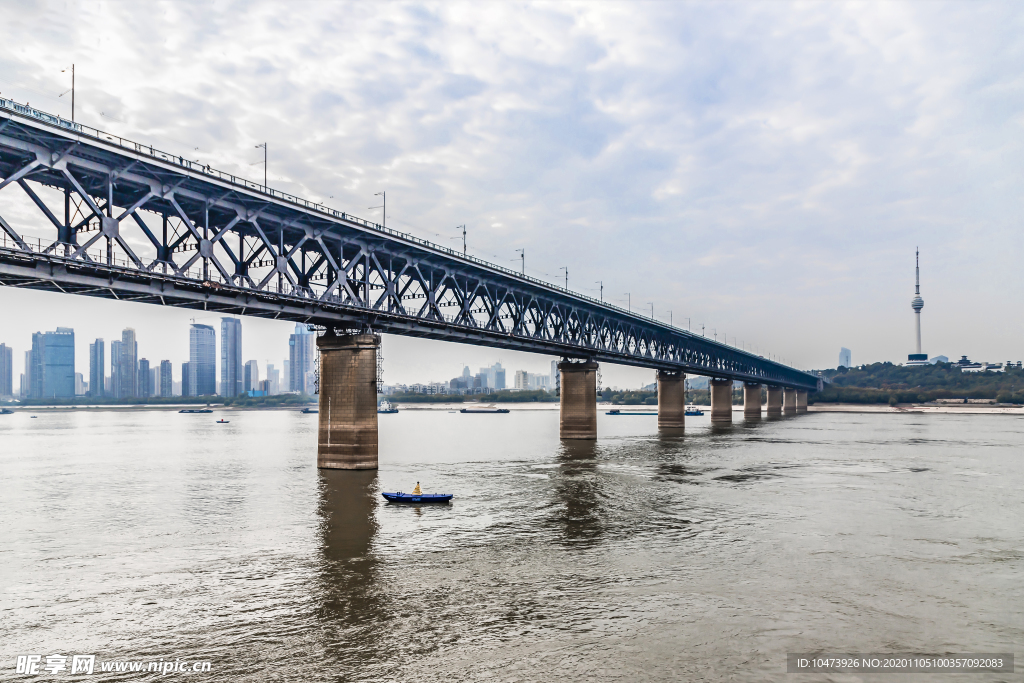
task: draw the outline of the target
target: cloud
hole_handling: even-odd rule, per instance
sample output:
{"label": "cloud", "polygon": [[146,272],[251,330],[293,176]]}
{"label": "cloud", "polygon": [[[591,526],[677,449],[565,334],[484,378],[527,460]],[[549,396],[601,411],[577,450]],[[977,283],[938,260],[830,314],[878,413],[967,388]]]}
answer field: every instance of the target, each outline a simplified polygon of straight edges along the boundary
{"label": "cloud", "polygon": [[913,247],[922,245],[926,300],[940,302],[924,311],[926,345],[935,352],[1000,358],[1018,352],[1023,322],[989,326],[1022,288],[1020,238],[1024,15],[1017,3],[333,3],[69,3],[9,6],[0,37],[9,48],[0,58],[0,91],[60,111],[66,62],[78,64],[79,118],[123,135],[197,157],[229,172],[257,177],[255,143],[269,142],[271,184],[372,218],[373,193],[388,189],[389,224],[447,243],[457,225],[468,224],[470,252],[507,264],[525,246],[528,270],[556,278],[562,265],[579,291],[632,292],[633,299],[737,333],[806,367],[832,365],[840,344],[854,349],[859,359],[899,359],[910,347]]}

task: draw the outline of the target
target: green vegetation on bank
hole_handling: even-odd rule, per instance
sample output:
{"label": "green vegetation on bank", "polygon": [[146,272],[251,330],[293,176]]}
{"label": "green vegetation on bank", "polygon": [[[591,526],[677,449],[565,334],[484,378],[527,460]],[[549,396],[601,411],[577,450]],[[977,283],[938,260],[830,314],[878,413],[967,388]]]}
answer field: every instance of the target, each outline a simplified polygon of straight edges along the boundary
{"label": "green vegetation on bank", "polygon": [[809,403],[906,403],[934,401],[940,399],[985,399],[1003,403],[1024,404],[1024,371],[1015,368],[1000,372],[965,373],[955,364],[946,363],[924,366],[900,366],[889,363],[878,363],[857,368],[830,370],[823,373],[830,381],[822,392],[815,392],[809,395]]}
{"label": "green vegetation on bank", "polygon": [[223,400],[224,406],[247,408],[270,408],[288,406],[304,406],[318,403],[318,397],[301,394],[283,394],[259,397],[251,397],[243,395]]}

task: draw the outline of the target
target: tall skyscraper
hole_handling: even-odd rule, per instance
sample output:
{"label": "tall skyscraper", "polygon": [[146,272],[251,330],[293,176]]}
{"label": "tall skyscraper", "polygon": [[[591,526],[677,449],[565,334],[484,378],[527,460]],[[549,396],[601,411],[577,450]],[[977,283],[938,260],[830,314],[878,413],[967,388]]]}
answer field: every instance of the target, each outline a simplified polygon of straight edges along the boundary
{"label": "tall skyscraper", "polygon": [[76,372],[74,375],[74,388],[75,396],[85,396],[85,386],[86,384],[82,373]]}
{"label": "tall skyscraper", "polygon": [[12,348],[4,344],[0,344],[0,397],[9,397],[13,396],[13,352]]}
{"label": "tall skyscraper", "polygon": [[188,361],[182,364],[181,378],[181,396],[192,396],[190,382],[190,378],[191,374]]}
{"label": "tall skyscraper", "polygon": [[268,395],[276,395],[281,393],[280,388],[280,371],[273,366],[275,365],[267,363],[266,367],[267,379],[266,377]]}
{"label": "tall skyscraper", "polygon": [[37,383],[37,374],[41,381],[37,397],[48,398],[75,398],[75,362],[74,333],[72,329],[58,327],[56,331],[33,334],[33,384]]}
{"label": "tall skyscraper", "polygon": [[260,380],[259,379],[258,363],[254,360],[249,360],[244,367],[244,380],[243,389],[246,393],[254,390],[258,390]]}
{"label": "tall skyscraper", "polygon": [[134,397],[138,395],[139,382],[138,377],[138,356],[136,336],[134,329],[128,327],[122,331],[121,348],[119,362],[119,378],[120,382],[119,397],[124,398]]}
{"label": "tall skyscraper", "polygon": [[916,353],[908,355],[908,364],[922,365],[927,363],[927,354],[922,352],[920,314],[924,304],[920,294],[919,261],[919,250],[915,250],[915,296],[912,302],[911,306],[915,313],[916,331]]}
{"label": "tall skyscraper", "polygon": [[160,387],[159,385],[160,375],[158,366],[152,366],[149,371],[149,388],[151,397],[156,397],[160,395]]}
{"label": "tall skyscraper", "polygon": [[20,396],[24,399],[32,396],[32,381],[31,376],[34,359],[34,353],[30,350],[24,353],[24,372],[21,376],[21,385]]}
{"label": "tall skyscraper", "polygon": [[41,332],[32,333],[32,340],[30,356],[30,361],[26,366],[30,390],[28,395],[32,398],[42,398],[44,394],[43,382],[44,378],[43,366],[44,360],[44,334]]}
{"label": "tall skyscraper", "polygon": [[243,392],[242,336],[241,320],[235,318],[221,318],[221,387],[220,394],[227,397],[239,395]]}
{"label": "tall skyscraper", "polygon": [[524,390],[529,388],[529,374],[525,371],[520,370],[515,372],[514,379],[514,388],[518,390]]}
{"label": "tall skyscraper", "polygon": [[838,366],[849,368],[852,367],[852,355],[850,350],[842,346],[839,356]]}
{"label": "tall skyscraper", "polygon": [[148,359],[141,359],[138,361],[137,380],[137,387],[136,396],[140,398],[147,398],[151,396],[153,391],[150,382],[150,369]]}
{"label": "tall skyscraper", "polygon": [[312,372],[316,350],[315,343],[315,335],[310,332],[305,324],[296,324],[294,335],[290,335],[289,342],[289,391],[305,392],[307,388],[307,373]]}
{"label": "tall skyscraper", "polygon": [[160,397],[171,397],[173,393],[172,364],[169,360],[162,360],[160,364]]}
{"label": "tall skyscraper", "polygon": [[112,340],[110,348],[110,366],[111,370],[110,379],[110,385],[111,389],[110,393],[113,398],[122,398],[121,389],[122,385],[121,376],[121,354],[123,345],[121,340]]}
{"label": "tall skyscraper", "polygon": [[101,338],[97,338],[93,343],[89,345],[89,394],[93,397],[103,397],[105,392],[104,389],[104,382],[105,372],[104,368],[105,352],[105,341]]}
{"label": "tall skyscraper", "polygon": [[216,395],[216,334],[213,326],[193,323],[190,328],[189,395],[196,396]]}
{"label": "tall skyscraper", "polygon": [[558,360],[552,360],[550,364],[549,381],[549,387],[553,390],[559,386],[558,365]]}

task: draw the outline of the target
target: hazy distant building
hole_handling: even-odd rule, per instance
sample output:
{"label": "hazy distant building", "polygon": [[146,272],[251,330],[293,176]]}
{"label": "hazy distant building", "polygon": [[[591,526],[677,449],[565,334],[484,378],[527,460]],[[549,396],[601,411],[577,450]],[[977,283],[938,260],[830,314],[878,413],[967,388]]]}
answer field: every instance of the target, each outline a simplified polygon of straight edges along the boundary
{"label": "hazy distant building", "polygon": [[111,370],[110,379],[110,390],[109,395],[115,398],[121,398],[121,351],[123,345],[121,340],[112,340],[110,347],[110,366]]}
{"label": "hazy distant building", "polygon": [[559,386],[559,381],[558,360],[552,360],[550,364],[549,381],[549,387],[553,390]]}
{"label": "hazy distant building", "polygon": [[310,332],[305,324],[296,324],[295,331],[289,338],[289,360],[288,365],[289,375],[289,391],[296,391],[302,393],[308,393],[307,373],[312,373],[316,350],[315,343],[315,335]]}
{"label": "hazy distant building", "polygon": [[105,392],[104,382],[105,374],[104,364],[105,360],[105,341],[101,338],[97,338],[94,342],[89,345],[89,394],[93,397],[100,397],[104,396]]}
{"label": "hazy distant building", "polygon": [[527,372],[522,370],[516,370],[514,377],[514,389],[519,390],[524,390],[529,388],[529,377]]}
{"label": "hazy distant building", "polygon": [[241,321],[237,318],[221,318],[221,366],[220,395],[225,396],[236,396],[244,392],[242,353],[242,332]]}
{"label": "hazy distant building", "polygon": [[0,397],[9,397],[13,396],[13,349],[4,344],[0,344]]}
{"label": "hazy distant building", "polygon": [[77,371],[74,375],[74,394],[76,397],[80,396],[84,396],[86,392],[86,385],[84,379],[83,374]]}
{"label": "hazy distant building", "polygon": [[181,380],[181,396],[192,396],[190,384],[190,377],[189,362],[182,363]]}
{"label": "hazy distant building", "polygon": [[19,395],[23,398],[27,398],[31,396],[31,370],[34,356],[31,350],[24,352],[24,372],[21,374],[20,391]]}
{"label": "hazy distant building", "polygon": [[250,360],[245,363],[244,368],[243,389],[245,393],[255,390],[259,390],[259,381],[258,363],[254,360]]}
{"label": "hazy distant building", "polygon": [[173,387],[172,364],[169,360],[162,360],[160,364],[160,391],[159,395],[162,397],[171,397],[173,394]]}
{"label": "hazy distant building", "polygon": [[276,395],[281,393],[280,382],[280,371],[275,368],[273,364],[267,363],[266,370],[267,375],[266,380],[266,389],[267,395]]}
{"label": "hazy distant building", "polygon": [[44,346],[44,336],[42,332],[37,332],[32,334],[30,355],[29,361],[26,365],[29,385],[29,398],[42,398],[44,395],[43,383],[44,377],[43,368]]}
{"label": "hazy distant building", "polygon": [[74,333],[72,329],[58,327],[54,332],[32,333],[32,350],[30,356],[30,396],[34,398],[75,398],[75,368]]}
{"label": "hazy distant building", "polygon": [[193,323],[190,328],[189,395],[196,396],[216,395],[216,334],[213,326]]}
{"label": "hazy distant building", "polygon": [[125,328],[122,333],[119,361],[119,380],[120,386],[118,392],[118,398],[129,398],[138,396],[139,381],[138,376],[138,350],[135,330],[131,328]]}
{"label": "hazy distant building", "polygon": [[136,396],[142,398],[149,398],[153,393],[153,388],[150,382],[151,377],[150,370],[150,365],[148,359],[141,359],[138,361],[137,380],[138,385],[137,387]]}
{"label": "hazy distant building", "polygon": [[852,355],[850,350],[842,346],[839,355],[838,367],[852,368]]}

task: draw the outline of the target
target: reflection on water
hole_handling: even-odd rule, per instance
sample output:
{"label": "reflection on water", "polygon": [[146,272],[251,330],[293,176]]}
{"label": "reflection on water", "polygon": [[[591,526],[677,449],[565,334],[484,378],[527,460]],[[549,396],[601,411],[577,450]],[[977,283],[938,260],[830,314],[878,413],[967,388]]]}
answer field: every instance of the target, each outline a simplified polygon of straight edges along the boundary
{"label": "reflection on water", "polygon": [[[685,433],[658,432],[655,417],[599,418],[599,441],[559,441],[556,411],[520,411],[484,419],[448,412],[402,411],[382,426],[380,471],[318,471],[315,466],[316,417],[289,412],[226,412],[230,425],[215,425],[213,419],[156,411],[4,416],[0,421],[0,668],[3,679],[18,652],[93,652],[105,659],[210,658],[215,671],[203,681],[475,680],[701,680],[784,681],[786,651],[1012,651],[1024,629],[1019,587],[1024,579],[1024,437],[1024,419],[1003,416],[807,415],[712,427],[708,417],[688,419]],[[408,489],[419,480],[427,490],[455,493],[451,506],[386,505],[379,491]],[[971,681],[999,680],[979,673]]]}
{"label": "reflection on water", "polygon": [[379,526],[376,517],[378,482],[377,472],[364,470],[318,470],[320,534],[323,560],[320,566],[320,596],[318,616],[325,633],[329,634],[331,657],[345,666],[360,667],[381,657],[374,644],[380,641],[380,631],[387,627],[386,594],[378,583],[378,561],[372,552],[374,538]]}
{"label": "reflection on water", "polygon": [[591,545],[596,543],[602,531],[602,499],[600,479],[598,475],[597,456],[597,440],[562,440],[557,458],[559,466],[555,472],[554,490],[556,502],[553,522],[563,530],[565,542],[571,544]]}

